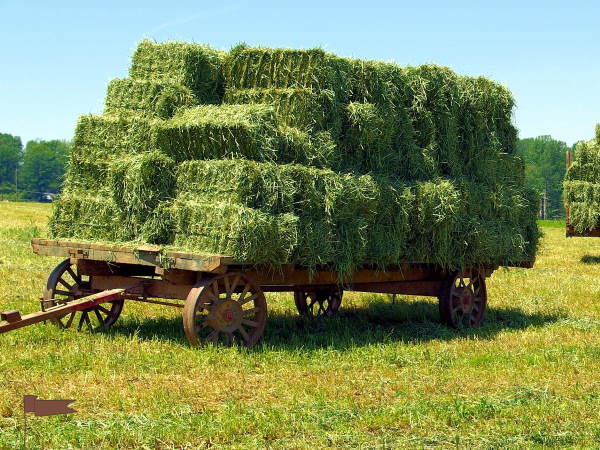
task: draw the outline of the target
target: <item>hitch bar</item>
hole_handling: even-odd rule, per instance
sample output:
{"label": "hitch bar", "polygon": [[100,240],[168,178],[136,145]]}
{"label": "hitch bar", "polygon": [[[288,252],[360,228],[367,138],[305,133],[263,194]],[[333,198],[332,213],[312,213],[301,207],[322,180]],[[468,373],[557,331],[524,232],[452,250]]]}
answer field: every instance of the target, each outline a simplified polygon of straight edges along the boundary
{"label": "hitch bar", "polygon": [[23,316],[17,311],[13,310],[0,313],[0,334],[40,322],[55,318],[59,318],[69,313],[88,309],[103,303],[125,299],[128,290],[138,286],[138,285],[125,288],[113,289],[104,291],[72,301],[66,304],[49,308],[45,311],[36,312]]}

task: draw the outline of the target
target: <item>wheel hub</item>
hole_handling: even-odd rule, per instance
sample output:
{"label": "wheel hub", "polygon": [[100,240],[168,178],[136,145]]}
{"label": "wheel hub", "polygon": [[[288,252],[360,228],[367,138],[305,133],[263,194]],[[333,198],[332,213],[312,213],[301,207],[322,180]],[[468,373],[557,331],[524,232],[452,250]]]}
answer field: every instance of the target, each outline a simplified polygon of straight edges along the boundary
{"label": "wheel hub", "polygon": [[466,314],[471,314],[471,313],[473,309],[473,297],[471,292],[469,289],[463,288],[459,298],[460,298],[460,302],[462,306],[463,313]]}
{"label": "wheel hub", "polygon": [[241,324],[243,312],[242,306],[237,302],[233,300],[225,300],[213,308],[209,314],[208,321],[212,327],[219,330],[219,331],[230,332],[238,329]]}

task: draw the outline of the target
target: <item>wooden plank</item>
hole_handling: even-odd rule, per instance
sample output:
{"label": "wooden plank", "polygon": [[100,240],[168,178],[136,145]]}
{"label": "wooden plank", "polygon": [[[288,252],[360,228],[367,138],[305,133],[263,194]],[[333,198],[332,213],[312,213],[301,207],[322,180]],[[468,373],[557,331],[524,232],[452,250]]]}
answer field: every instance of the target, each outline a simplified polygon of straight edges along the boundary
{"label": "wooden plank", "polygon": [[170,260],[171,268],[194,271],[213,272],[217,273],[226,271],[225,261],[232,261],[231,258],[218,255],[195,254],[167,251],[163,251],[157,246],[142,246],[138,248],[130,248],[106,245],[66,241],[58,241],[35,238],[31,240],[34,253],[41,255],[112,262],[126,264],[133,264],[159,267],[163,267],[165,260]]}
{"label": "wooden plank", "polygon": [[54,318],[58,318],[63,316],[70,312],[83,310],[99,304],[124,298],[125,289],[116,289],[102,292],[73,301],[65,305],[53,308],[46,311],[35,312],[21,317],[20,320],[12,321],[6,321],[0,322],[0,334],[6,332],[20,328]]}
{"label": "wooden plank", "polygon": [[93,277],[91,281],[93,290],[103,290],[129,286],[137,282],[142,282],[145,284],[138,289],[129,291],[132,295],[156,298],[185,300],[190,291],[194,285],[192,284],[173,284],[163,280],[153,279],[144,279],[121,276],[112,275],[108,276],[99,276]]}
{"label": "wooden plank", "polygon": [[11,310],[9,311],[5,311],[0,313],[0,320],[2,320],[6,321],[10,323],[19,321],[21,318],[19,311],[15,310]]}

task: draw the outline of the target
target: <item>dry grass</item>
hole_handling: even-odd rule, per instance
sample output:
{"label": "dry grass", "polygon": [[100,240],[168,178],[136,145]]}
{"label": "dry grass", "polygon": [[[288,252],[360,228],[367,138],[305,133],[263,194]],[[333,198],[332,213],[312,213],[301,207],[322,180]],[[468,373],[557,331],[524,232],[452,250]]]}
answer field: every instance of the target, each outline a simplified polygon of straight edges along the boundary
{"label": "dry grass", "polygon": [[[393,306],[387,296],[348,294],[343,312],[335,319],[307,322],[296,315],[290,294],[269,296],[270,318],[263,344],[253,349],[188,348],[177,311],[144,305],[126,305],[124,315],[111,331],[94,333],[61,332],[50,325],[39,325],[0,336],[0,449],[19,446],[22,421],[22,394],[35,394],[43,398],[76,398],[76,415],[31,418],[31,448],[196,448],[201,446],[266,447],[408,446],[412,447],[447,446],[498,448],[558,446],[595,447],[600,445],[598,413],[600,406],[600,317],[598,271],[600,260],[600,239],[565,239],[561,223],[543,223],[546,236],[535,269],[498,270],[489,281],[490,310],[483,328],[461,333],[439,326],[436,304],[431,298],[402,298]],[[0,309],[36,310],[41,288],[56,259],[33,256],[27,242],[35,234],[44,232],[49,205],[0,203]]]}

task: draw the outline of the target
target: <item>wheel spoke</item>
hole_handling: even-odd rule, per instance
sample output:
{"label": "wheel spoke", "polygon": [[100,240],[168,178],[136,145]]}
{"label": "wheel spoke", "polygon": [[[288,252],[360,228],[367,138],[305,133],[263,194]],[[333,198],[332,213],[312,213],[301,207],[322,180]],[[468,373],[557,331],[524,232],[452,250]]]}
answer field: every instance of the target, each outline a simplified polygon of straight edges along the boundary
{"label": "wheel spoke", "polygon": [[243,310],[243,315],[245,316],[251,313],[256,313],[261,311],[261,308],[257,307],[254,307],[254,308]]}
{"label": "wheel spoke", "polygon": [[81,316],[78,323],[78,328],[77,326],[78,331],[81,331],[82,326],[83,326],[85,314],[87,313],[83,312],[81,315]]}
{"label": "wheel spoke", "polygon": [[242,304],[246,303],[244,302],[243,301],[251,286],[250,283],[247,283],[244,288],[244,289],[240,295],[240,296],[238,299],[238,303]]}
{"label": "wheel spoke", "polygon": [[90,319],[89,314],[89,312],[85,311],[87,312],[84,312],[85,321],[87,325],[89,330],[93,330],[93,326]]}
{"label": "wheel spoke", "polygon": [[71,267],[67,267],[66,270],[66,272],[68,272],[76,283],[81,283],[81,277],[73,271]]}
{"label": "wheel spoke", "polygon": [[225,332],[226,338],[226,346],[231,347],[233,343],[233,338],[234,338],[232,333],[231,332],[227,332],[226,334]]}
{"label": "wheel spoke", "polygon": [[76,314],[74,313],[76,312],[71,312],[68,320],[66,324],[66,325],[63,326],[66,328],[70,328],[72,324]]}
{"label": "wheel spoke", "polygon": [[241,324],[238,328],[238,330],[242,336],[245,341],[249,343],[250,337],[247,332],[243,327]]}
{"label": "wheel spoke", "polygon": [[206,340],[213,342],[215,344],[217,344],[219,335],[219,330],[214,329],[211,333],[210,332],[206,338]]}
{"label": "wheel spoke", "polygon": [[247,298],[245,298],[242,300],[238,300],[239,305],[243,305],[255,299],[259,296],[259,293],[254,293],[254,294]]}
{"label": "wheel spoke", "polygon": [[225,289],[225,293],[226,299],[230,299],[231,297],[231,289],[228,276],[224,276],[223,279]]}
{"label": "wheel spoke", "polygon": [[240,275],[238,273],[233,280],[233,282],[231,285],[231,291],[232,295],[235,291],[235,287],[236,288],[238,284],[240,279]]}
{"label": "wheel spoke", "polygon": [[62,284],[65,287],[70,291],[72,290],[73,286],[68,284],[65,280],[64,281],[62,277],[58,279],[58,283]]}
{"label": "wheel spoke", "polygon": [[105,308],[101,305],[99,305],[98,304],[97,309],[103,312],[108,316],[112,316],[112,312],[109,310]]}
{"label": "wheel spoke", "polygon": [[253,327],[258,327],[259,325],[259,323],[255,321],[244,319],[243,318],[241,322],[246,325]]}
{"label": "wheel spoke", "polygon": [[211,284],[211,287],[213,292],[214,298],[218,300],[220,298],[220,294],[218,286],[218,281],[215,281],[215,282]]}
{"label": "wheel spoke", "polygon": [[101,315],[97,307],[96,309],[95,307],[94,312],[95,313],[97,320],[98,318],[99,325],[103,325],[105,320]]}

